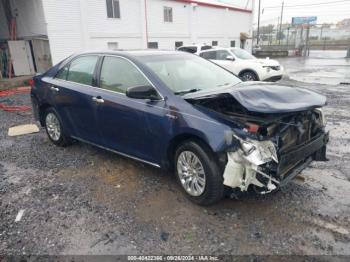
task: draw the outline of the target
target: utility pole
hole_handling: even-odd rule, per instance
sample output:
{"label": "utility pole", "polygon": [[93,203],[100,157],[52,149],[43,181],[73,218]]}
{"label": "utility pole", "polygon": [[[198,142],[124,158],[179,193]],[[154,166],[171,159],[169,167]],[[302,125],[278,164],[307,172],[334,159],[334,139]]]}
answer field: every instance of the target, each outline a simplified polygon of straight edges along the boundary
{"label": "utility pole", "polygon": [[257,46],[259,45],[260,29],[260,14],[261,10],[260,12],[261,4],[261,0],[259,0],[258,11],[258,18],[257,33]]}
{"label": "utility pole", "polygon": [[279,46],[281,42],[282,27],[283,17],[284,1],[282,1],[281,11],[280,22],[279,37]]}
{"label": "utility pole", "polygon": [[279,28],[278,30],[279,26],[279,23],[280,19],[279,21],[280,17],[278,17],[276,29],[275,36],[276,34],[275,41],[275,45],[277,45],[278,36],[279,32]]}

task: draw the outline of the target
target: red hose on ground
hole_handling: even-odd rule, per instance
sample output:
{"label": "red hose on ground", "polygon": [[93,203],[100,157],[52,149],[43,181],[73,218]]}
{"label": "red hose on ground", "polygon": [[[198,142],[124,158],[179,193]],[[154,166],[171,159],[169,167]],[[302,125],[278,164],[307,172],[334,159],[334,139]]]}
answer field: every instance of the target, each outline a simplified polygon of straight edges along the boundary
{"label": "red hose on ground", "polygon": [[[0,91],[0,97],[5,97],[10,96],[16,94],[25,93],[29,93],[31,89],[31,87],[17,87],[19,88],[13,89]],[[8,105],[0,103],[0,109],[1,109],[8,112],[13,112],[26,111],[28,110],[32,108],[30,106],[22,105]]]}
{"label": "red hose on ground", "polygon": [[19,87],[15,89],[12,89],[0,91],[0,97],[4,97],[9,96],[14,94],[25,93],[29,93],[31,89],[31,87]]}

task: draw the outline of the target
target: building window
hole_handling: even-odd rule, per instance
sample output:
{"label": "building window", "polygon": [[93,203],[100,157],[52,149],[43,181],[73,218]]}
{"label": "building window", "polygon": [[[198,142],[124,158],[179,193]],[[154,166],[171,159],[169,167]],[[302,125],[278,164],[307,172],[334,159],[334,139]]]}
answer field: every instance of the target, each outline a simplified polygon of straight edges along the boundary
{"label": "building window", "polygon": [[212,46],[218,46],[218,41],[212,41]]}
{"label": "building window", "polygon": [[164,7],[164,11],[163,9],[164,15],[164,22],[173,22],[173,17],[172,8],[170,7]]}
{"label": "building window", "polygon": [[176,41],[175,44],[175,49],[179,48],[179,47],[183,46],[183,42],[181,41]]}
{"label": "building window", "polygon": [[111,50],[118,50],[118,42],[108,42],[107,45],[108,49]]}
{"label": "building window", "polygon": [[235,41],[233,39],[230,43],[231,48],[232,47],[235,47]]}
{"label": "building window", "polygon": [[110,18],[120,18],[120,9],[119,0],[106,0],[107,13],[107,17]]}
{"label": "building window", "polygon": [[158,49],[158,42],[148,42],[148,48],[153,49]]}

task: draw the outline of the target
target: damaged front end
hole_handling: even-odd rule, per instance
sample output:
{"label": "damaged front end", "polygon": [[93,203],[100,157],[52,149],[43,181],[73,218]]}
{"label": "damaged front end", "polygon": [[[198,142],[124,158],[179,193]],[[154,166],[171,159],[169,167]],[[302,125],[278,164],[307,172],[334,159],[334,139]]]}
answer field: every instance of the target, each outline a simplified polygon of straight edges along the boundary
{"label": "damaged front end", "polygon": [[[226,150],[227,160],[223,176],[225,185],[234,188],[238,188],[242,191],[246,191],[252,185],[256,191],[262,194],[271,192],[285,185],[302,171],[312,160],[321,161],[326,161],[326,145],[328,141],[328,134],[325,130],[325,119],[321,107],[326,104],[326,100],[323,96],[306,91],[305,96],[300,88],[296,91],[286,87],[276,90],[270,88],[259,88],[256,93],[252,88],[242,90],[198,97],[192,97],[188,101],[202,109],[217,113],[226,123],[236,123],[232,129],[233,133]],[[305,97],[310,96],[309,102]],[[277,105],[282,106],[279,111]]]}
{"label": "damaged front end", "polygon": [[271,141],[258,141],[250,139],[244,140],[234,135],[234,138],[238,140],[240,145],[236,151],[230,152],[227,153],[227,163],[223,174],[224,180],[224,184],[232,188],[238,188],[242,191],[247,191],[249,186],[253,185],[264,190],[260,192],[270,192],[276,189],[280,182],[280,181],[270,174],[264,172],[262,166],[266,166],[270,163],[279,163],[275,146]]}

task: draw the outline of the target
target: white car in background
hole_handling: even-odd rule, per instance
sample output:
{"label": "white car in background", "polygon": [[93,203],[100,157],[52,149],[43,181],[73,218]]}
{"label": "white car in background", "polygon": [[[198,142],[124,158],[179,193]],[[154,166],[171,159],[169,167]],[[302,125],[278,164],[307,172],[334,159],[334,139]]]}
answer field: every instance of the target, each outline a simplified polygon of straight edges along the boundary
{"label": "white car in background", "polygon": [[217,48],[198,52],[199,56],[209,60],[230,71],[238,76],[244,81],[277,81],[281,79],[283,75],[283,68],[278,61],[267,58],[265,59],[258,59],[246,51],[242,49],[238,48]]}
{"label": "white car in background", "polygon": [[197,54],[197,55],[202,51],[212,49],[212,46],[204,44],[194,44],[192,45],[185,45],[180,47],[175,50],[179,51],[188,52],[188,53]]}

